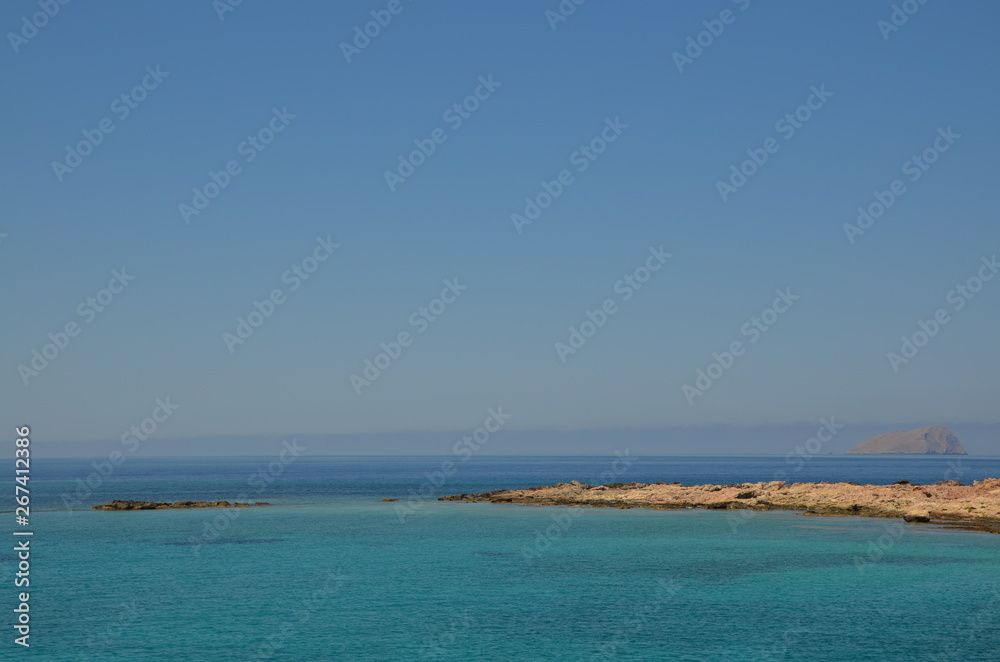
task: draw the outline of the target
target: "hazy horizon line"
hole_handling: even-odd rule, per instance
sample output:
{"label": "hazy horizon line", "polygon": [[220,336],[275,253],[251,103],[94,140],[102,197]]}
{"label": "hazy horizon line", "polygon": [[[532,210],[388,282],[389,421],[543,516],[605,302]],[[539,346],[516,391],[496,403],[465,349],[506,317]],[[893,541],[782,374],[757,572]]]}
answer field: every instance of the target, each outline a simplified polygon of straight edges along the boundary
{"label": "hazy horizon line", "polygon": [[[819,425],[819,421],[800,420],[786,423],[746,423],[678,424],[657,426],[568,428],[505,428],[502,433],[523,434],[529,433],[550,434],[636,433],[652,433],[664,431],[690,430],[695,431],[749,429],[761,430]],[[193,441],[209,439],[218,440],[240,438],[262,439],[267,438],[412,435],[457,435],[470,433],[468,428],[456,429],[417,429],[385,431],[331,432],[298,432],[209,433],[164,437],[150,437],[149,441],[160,443],[171,441]],[[888,431],[917,429],[934,425],[945,427],[962,426],[1000,427],[1000,420],[991,422],[973,421],[957,421],[930,423],[888,423],[884,421],[868,421],[841,423],[850,427],[885,427]],[[106,443],[115,439],[103,438],[41,440],[34,443],[84,444],[89,443]],[[835,415],[827,418],[835,419]]]}

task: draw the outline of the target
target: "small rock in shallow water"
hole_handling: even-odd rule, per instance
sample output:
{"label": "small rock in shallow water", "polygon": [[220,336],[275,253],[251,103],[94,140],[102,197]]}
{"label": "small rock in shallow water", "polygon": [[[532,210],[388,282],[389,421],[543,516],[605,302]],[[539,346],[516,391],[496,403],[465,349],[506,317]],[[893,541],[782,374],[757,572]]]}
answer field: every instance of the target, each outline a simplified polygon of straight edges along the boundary
{"label": "small rock in shallow water", "polygon": [[[220,507],[225,508],[233,507],[240,508],[251,507],[251,503],[231,503],[227,501],[218,501],[214,502],[198,501],[158,502],[131,500],[112,500],[104,504],[93,506],[92,509],[112,511],[127,510],[145,510]],[[263,501],[253,505],[269,505]]]}

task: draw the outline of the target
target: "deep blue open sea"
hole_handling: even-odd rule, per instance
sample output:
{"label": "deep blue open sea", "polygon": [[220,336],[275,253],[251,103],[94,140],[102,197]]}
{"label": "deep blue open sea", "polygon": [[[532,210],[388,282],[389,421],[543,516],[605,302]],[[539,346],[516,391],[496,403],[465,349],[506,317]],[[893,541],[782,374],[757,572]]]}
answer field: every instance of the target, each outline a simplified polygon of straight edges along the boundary
{"label": "deep blue open sea", "polygon": [[[0,659],[153,661],[596,660],[869,660],[1000,661],[1000,536],[883,519],[810,517],[788,512],[620,510],[437,502],[440,495],[565,482],[681,481],[686,484],[824,480],[884,484],[905,478],[915,483],[1000,477],[1000,458],[815,456],[791,463],[784,457],[474,457],[449,468],[452,457],[342,457],[254,458],[130,459],[103,477],[89,460],[38,460],[31,468],[31,650],[13,645],[15,556],[8,544],[0,552],[4,620]],[[268,508],[103,512],[88,507],[115,498],[166,501],[194,499],[269,501]],[[13,531],[13,497],[2,505]],[[4,476],[4,494],[13,495],[13,482]]]}

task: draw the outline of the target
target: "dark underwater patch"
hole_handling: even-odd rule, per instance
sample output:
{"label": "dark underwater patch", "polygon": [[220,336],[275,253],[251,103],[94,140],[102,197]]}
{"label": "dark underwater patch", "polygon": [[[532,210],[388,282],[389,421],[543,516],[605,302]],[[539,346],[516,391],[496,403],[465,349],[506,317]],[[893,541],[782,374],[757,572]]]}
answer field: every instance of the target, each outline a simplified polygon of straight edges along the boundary
{"label": "dark underwater patch", "polygon": [[164,543],[173,546],[190,546],[213,545],[233,545],[256,544],[264,544],[285,542],[285,539],[269,538],[271,539],[230,539],[206,541],[179,541]]}

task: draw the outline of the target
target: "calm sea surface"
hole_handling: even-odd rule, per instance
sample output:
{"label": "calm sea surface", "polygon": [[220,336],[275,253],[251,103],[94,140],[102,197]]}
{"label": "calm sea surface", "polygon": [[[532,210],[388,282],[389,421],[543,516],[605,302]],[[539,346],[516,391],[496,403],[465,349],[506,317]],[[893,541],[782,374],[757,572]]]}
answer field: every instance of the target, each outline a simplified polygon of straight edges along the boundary
{"label": "calm sea surface", "polygon": [[[552,508],[436,502],[439,495],[564,482],[656,482],[850,481],[883,484],[905,479],[918,483],[1000,477],[1000,458],[816,456],[789,462],[785,457],[529,458],[474,457],[451,467],[452,458],[300,457],[286,464],[272,458],[130,459],[112,470],[88,460],[43,460],[32,466],[31,651],[13,645],[14,553],[0,550],[0,574],[7,614],[0,659],[149,661],[340,660],[999,660],[1000,656],[1000,536],[865,518],[821,518],[783,512]],[[172,501],[182,499],[269,501],[269,509],[91,512],[89,506],[116,498]],[[4,493],[13,494],[13,482],[4,480]]]}

